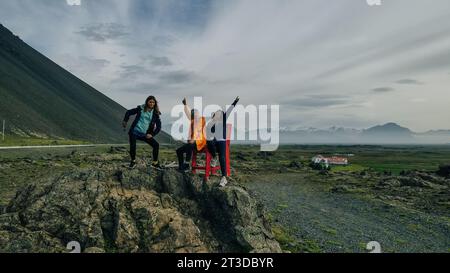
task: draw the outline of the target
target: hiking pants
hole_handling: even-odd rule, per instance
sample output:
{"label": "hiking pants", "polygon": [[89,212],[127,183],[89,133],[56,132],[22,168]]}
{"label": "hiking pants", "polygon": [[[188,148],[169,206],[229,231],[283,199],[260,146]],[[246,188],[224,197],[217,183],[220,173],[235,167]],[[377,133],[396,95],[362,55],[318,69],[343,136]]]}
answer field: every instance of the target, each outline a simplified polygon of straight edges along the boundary
{"label": "hiking pants", "polygon": [[227,176],[226,165],[226,141],[221,141],[213,140],[211,141],[207,141],[207,145],[208,149],[212,155],[213,158],[215,158],[218,151],[219,156],[219,160],[221,169],[222,176]]}
{"label": "hiking pants", "polygon": [[145,142],[150,145],[153,149],[153,161],[158,161],[159,153],[159,144],[154,138],[148,139],[146,138],[146,134],[136,133],[138,132],[132,132],[129,136],[130,148],[130,152],[131,160],[135,161],[136,157],[136,144],[137,140],[139,140]]}

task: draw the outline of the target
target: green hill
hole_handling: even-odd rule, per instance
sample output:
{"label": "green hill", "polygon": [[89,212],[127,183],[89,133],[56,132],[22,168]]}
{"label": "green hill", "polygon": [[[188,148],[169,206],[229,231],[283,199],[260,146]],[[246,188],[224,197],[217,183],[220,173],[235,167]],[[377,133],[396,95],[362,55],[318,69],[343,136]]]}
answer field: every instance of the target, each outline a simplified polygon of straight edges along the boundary
{"label": "green hill", "polygon": [[[126,109],[70,73],[25,43],[5,27],[0,24],[0,131],[1,129],[1,120],[6,120],[6,137],[11,138],[26,138],[61,139],[83,141],[98,143],[123,143],[127,141],[127,136],[121,129],[120,124]],[[159,138],[163,141],[169,141],[170,137],[163,132]]]}

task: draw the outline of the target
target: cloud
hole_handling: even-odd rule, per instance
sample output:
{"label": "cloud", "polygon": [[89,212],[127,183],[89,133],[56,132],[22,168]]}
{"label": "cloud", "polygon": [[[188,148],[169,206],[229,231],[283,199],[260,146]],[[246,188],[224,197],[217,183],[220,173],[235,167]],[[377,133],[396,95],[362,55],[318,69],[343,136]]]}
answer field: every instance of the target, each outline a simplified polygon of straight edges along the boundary
{"label": "cloud", "polygon": [[308,95],[310,96],[305,96],[298,98],[291,98],[287,100],[283,101],[283,105],[288,106],[293,106],[297,108],[318,108],[329,107],[334,106],[345,105],[352,101],[351,98],[343,96],[321,95]]}
{"label": "cloud", "polygon": [[58,55],[57,60],[63,62],[67,69],[72,70],[82,70],[89,71],[89,73],[94,72],[98,72],[111,64],[109,60],[92,57],[84,56],[74,56],[71,54],[63,54],[59,56]]}
{"label": "cloud", "polygon": [[195,73],[188,71],[178,70],[180,71],[173,71],[165,73],[159,76],[159,80],[163,82],[164,83],[171,85],[176,84],[185,84],[193,81],[197,78],[196,77]]}
{"label": "cloud", "polygon": [[[194,72],[185,70],[159,70],[154,67],[163,66],[169,66],[168,60],[164,58],[160,59],[152,59],[150,66],[145,63],[135,64],[130,65],[128,64],[124,64],[120,66],[120,71],[118,76],[114,82],[130,80],[131,79],[140,80],[139,82],[143,82],[148,83],[150,79],[154,84],[163,87],[176,85],[187,84],[191,83],[198,79],[197,75]],[[131,84],[136,84],[136,82],[131,82]]]}
{"label": "cloud", "polygon": [[[227,102],[239,94],[244,104],[282,104],[281,124],[307,122],[312,126],[328,125],[363,126],[394,120],[417,130],[446,126],[450,110],[443,102],[450,99],[450,94],[445,91],[450,84],[450,78],[446,77],[450,64],[450,42],[448,35],[450,28],[448,0],[434,0],[432,4],[419,0],[397,0],[376,8],[370,7],[364,1],[294,0],[279,1],[275,0],[216,1],[206,0],[106,0],[82,1],[82,8],[74,9],[61,0],[49,5],[46,1],[18,0],[0,0],[0,17],[5,25],[31,45],[124,106],[131,107],[140,103],[149,90],[159,96],[163,108],[169,109],[184,96],[204,95],[205,103]],[[430,98],[415,112],[404,102],[423,97],[425,92]],[[73,58],[58,58],[68,52]],[[399,92],[403,88],[409,87],[408,92]],[[298,119],[299,114],[309,119]],[[316,90],[310,89],[320,85]]]}
{"label": "cloud", "polygon": [[144,57],[145,62],[146,61],[148,61],[154,66],[172,66],[173,64],[169,58],[165,56],[163,57],[159,57],[151,55]]}
{"label": "cloud", "polygon": [[125,80],[134,79],[140,76],[144,75],[144,76],[149,74],[150,72],[146,67],[139,65],[123,65],[119,68],[121,68],[120,74],[120,78],[116,80],[119,80],[117,81]]}
{"label": "cloud", "polygon": [[163,46],[169,46],[173,45],[176,41],[176,38],[172,36],[168,35],[155,35],[152,40],[153,43],[156,44]]}
{"label": "cloud", "polygon": [[76,32],[78,34],[87,38],[88,40],[98,42],[104,42],[110,40],[115,40],[123,38],[130,34],[125,26],[120,24],[114,23],[97,23],[99,24],[90,25],[81,27],[81,30]]}
{"label": "cloud", "polygon": [[423,103],[427,102],[427,99],[425,98],[415,98],[411,99],[411,102],[416,103]]}
{"label": "cloud", "polygon": [[395,91],[395,89],[390,87],[378,87],[380,88],[376,88],[372,89],[373,92],[382,93],[390,92]]}
{"label": "cloud", "polygon": [[80,0],[66,0],[67,5],[72,6],[80,6],[82,3],[82,1]]}
{"label": "cloud", "polygon": [[100,59],[87,57],[82,56],[80,57],[79,58],[81,64],[79,65],[85,67],[87,66],[104,67],[105,67],[110,64],[110,61],[109,61],[105,59]]}
{"label": "cloud", "polygon": [[125,91],[131,93],[142,94],[146,95],[155,94],[155,92],[160,92],[162,86],[158,84],[154,83],[140,83],[130,86],[123,91]]}
{"label": "cloud", "polygon": [[[394,73],[398,71],[407,71],[414,74],[431,72],[435,73],[443,70],[447,70],[450,66],[450,51],[449,49],[450,45],[447,41],[447,43],[442,42],[438,48],[428,51],[422,55],[418,52],[417,57],[406,60],[395,67],[386,71],[386,73]],[[447,34],[450,30],[450,27],[447,32]]]}
{"label": "cloud", "polygon": [[417,80],[411,79],[401,79],[403,80],[399,80],[395,83],[401,84],[408,85],[422,85],[423,83]]}

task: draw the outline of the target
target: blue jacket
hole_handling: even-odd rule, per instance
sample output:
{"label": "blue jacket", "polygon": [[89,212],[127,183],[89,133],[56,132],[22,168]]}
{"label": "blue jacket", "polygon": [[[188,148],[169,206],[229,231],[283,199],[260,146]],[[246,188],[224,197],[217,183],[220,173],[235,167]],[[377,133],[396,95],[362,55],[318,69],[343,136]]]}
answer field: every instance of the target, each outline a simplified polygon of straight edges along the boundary
{"label": "blue jacket", "polygon": [[[154,137],[158,134],[160,133],[162,124],[161,121],[159,113],[154,112],[149,127],[146,134],[150,134]],[[124,118],[123,122],[128,122],[130,117],[131,116],[136,115],[136,117],[133,123],[130,128],[129,133],[130,134],[132,134],[141,116],[142,106],[138,106],[138,107],[127,111]]]}

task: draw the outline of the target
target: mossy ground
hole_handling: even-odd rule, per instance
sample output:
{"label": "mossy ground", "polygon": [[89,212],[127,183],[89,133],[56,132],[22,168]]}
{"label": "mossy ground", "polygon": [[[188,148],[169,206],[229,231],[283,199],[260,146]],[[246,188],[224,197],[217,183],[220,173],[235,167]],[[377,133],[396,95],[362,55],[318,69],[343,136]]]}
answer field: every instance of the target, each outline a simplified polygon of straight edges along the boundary
{"label": "mossy ground", "polygon": [[[269,212],[274,234],[284,250],[292,252],[366,252],[366,243],[373,240],[381,241],[384,252],[447,252],[450,238],[450,221],[446,218],[450,207],[449,190],[417,189],[409,187],[391,188],[378,188],[380,178],[394,176],[403,171],[422,169],[427,171],[436,170],[440,164],[447,163],[450,156],[450,146],[393,147],[395,146],[282,146],[278,151],[271,153],[261,153],[258,146],[243,146],[233,145],[231,162],[233,177],[251,190],[264,204]],[[111,151],[109,146],[96,147],[17,150],[0,150],[0,206],[5,205],[22,186],[35,181],[42,176],[69,171],[74,168],[89,168],[90,162],[99,156],[108,158],[126,165],[129,159],[125,152],[119,155]],[[329,173],[321,173],[308,167],[309,159],[316,154],[330,155],[341,154],[350,155],[351,166],[334,168]],[[175,146],[162,146],[160,156],[162,165],[176,161]],[[149,159],[152,151],[146,144],[137,146],[139,160]]]}

